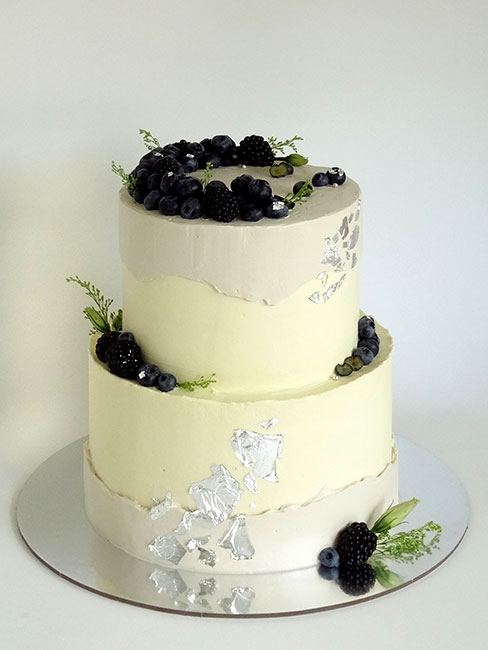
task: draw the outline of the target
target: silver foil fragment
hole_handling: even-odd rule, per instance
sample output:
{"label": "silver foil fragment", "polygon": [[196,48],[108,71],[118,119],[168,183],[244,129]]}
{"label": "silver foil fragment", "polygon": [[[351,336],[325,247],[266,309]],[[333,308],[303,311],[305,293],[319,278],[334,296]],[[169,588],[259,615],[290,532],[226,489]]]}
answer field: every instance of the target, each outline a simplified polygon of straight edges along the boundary
{"label": "silver foil fragment", "polygon": [[219,601],[219,605],[225,613],[235,615],[248,613],[252,602],[255,596],[254,590],[250,587],[236,587],[232,589],[232,596],[229,598],[224,598]]}
{"label": "silver foil fragment", "polygon": [[358,260],[358,258],[355,252],[354,252],[352,256],[351,269],[353,269],[356,267]]}
{"label": "silver foil fragment", "polygon": [[277,482],[276,463],[281,453],[283,444],[283,437],[279,435],[260,434],[251,430],[243,429],[236,429],[231,440],[232,447],[237,458],[242,462],[244,466],[252,470],[254,475],[272,482]]}
{"label": "silver foil fragment", "polygon": [[258,491],[256,484],[256,481],[254,475],[250,472],[244,476],[243,482],[246,488],[251,492],[257,495]]}
{"label": "silver foil fragment", "polygon": [[329,265],[335,267],[341,263],[341,258],[337,250],[337,246],[333,243],[329,237],[325,238],[326,249],[323,254],[320,263],[324,265]]}
{"label": "silver foil fragment", "polygon": [[338,231],[343,240],[348,236],[349,232],[348,218],[344,216],[341,226],[340,226]]}
{"label": "silver foil fragment", "polygon": [[222,465],[211,465],[211,476],[195,483],[190,486],[189,492],[194,500],[196,508],[195,515],[201,519],[209,519],[214,526],[221,523],[228,517],[234,508],[242,492],[239,485],[239,482],[234,479],[226,468]]}
{"label": "silver foil fragment", "polygon": [[231,550],[231,557],[236,560],[251,559],[256,552],[250,540],[246,526],[246,519],[244,515],[237,515],[230,520],[227,529],[222,537],[218,542],[218,546]]}
{"label": "silver foil fragment", "polygon": [[172,506],[172,496],[171,492],[168,492],[162,502],[157,503],[151,508],[149,512],[151,519],[156,520],[164,516]]}
{"label": "silver foil fragment", "polygon": [[173,564],[177,565],[185,554],[186,550],[179,542],[174,533],[171,532],[163,536],[158,536],[148,547],[155,556],[173,563]]}
{"label": "silver foil fragment", "polygon": [[352,233],[349,239],[349,243],[348,247],[351,251],[356,245],[359,239],[360,230],[359,225],[356,224]]}
{"label": "silver foil fragment", "polygon": [[180,594],[184,592],[188,587],[181,577],[180,573],[175,569],[158,569],[153,570],[149,578],[154,584],[158,594],[162,594],[171,599],[175,599]]}
{"label": "silver foil fragment", "polygon": [[276,417],[271,418],[271,419],[260,422],[259,425],[266,430],[273,426],[279,422],[279,419]]}
{"label": "silver foil fragment", "polygon": [[324,302],[327,302],[335,293],[342,285],[345,279],[345,274],[341,276],[341,277],[338,281],[330,286],[323,294],[323,298]]}
{"label": "silver foil fragment", "polygon": [[199,548],[199,560],[205,565],[209,566],[214,567],[216,563],[216,553],[212,550],[203,548]]}
{"label": "silver foil fragment", "polygon": [[206,609],[210,609],[210,605],[206,599],[199,594],[193,590],[190,590],[186,595],[188,602],[192,605],[197,605]]}
{"label": "silver foil fragment", "polygon": [[199,582],[200,591],[199,595],[212,595],[216,592],[217,584],[215,578],[209,577],[210,578],[205,578],[200,581]]}
{"label": "silver foil fragment", "polygon": [[318,291],[316,291],[309,296],[309,300],[311,300],[314,304],[318,304],[320,301],[320,292]]}
{"label": "silver foil fragment", "polygon": [[185,545],[188,551],[191,552],[195,551],[196,549],[200,549],[201,547],[206,545],[210,540],[210,536],[204,536],[202,537],[192,538],[187,541]]}

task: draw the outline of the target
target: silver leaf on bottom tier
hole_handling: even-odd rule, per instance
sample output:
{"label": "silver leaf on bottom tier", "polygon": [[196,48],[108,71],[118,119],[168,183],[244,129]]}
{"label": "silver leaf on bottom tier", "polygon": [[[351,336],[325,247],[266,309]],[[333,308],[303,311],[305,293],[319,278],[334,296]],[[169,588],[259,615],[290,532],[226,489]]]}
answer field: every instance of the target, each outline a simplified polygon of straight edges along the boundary
{"label": "silver leaf on bottom tier", "polygon": [[154,584],[158,594],[162,594],[171,599],[175,599],[180,594],[184,592],[188,587],[181,577],[180,573],[175,569],[156,569],[151,574],[149,578]]}
{"label": "silver leaf on bottom tier", "polygon": [[208,577],[210,578],[205,578],[199,581],[199,585],[200,591],[199,595],[213,595],[217,588],[217,583],[214,577]]}
{"label": "silver leaf on bottom tier", "polygon": [[172,496],[171,492],[168,492],[165,497],[163,501],[157,503],[150,509],[149,514],[152,520],[156,520],[160,518],[166,514],[172,506]]}
{"label": "silver leaf on bottom tier", "polygon": [[256,552],[250,540],[246,526],[246,519],[244,515],[237,515],[229,521],[228,527],[221,539],[218,541],[218,545],[224,548],[231,550],[231,557],[236,560],[251,559]]}
{"label": "silver leaf on bottom tier", "polygon": [[210,519],[213,524],[216,525],[224,521],[230,514],[234,508],[242,492],[238,481],[234,479],[226,468],[222,465],[211,465],[211,476],[200,481],[193,483],[190,487],[189,492],[194,500],[196,508],[196,513]]}
{"label": "silver leaf on bottom tier", "polygon": [[187,549],[190,553],[206,545],[210,540],[210,536],[204,536],[202,537],[192,538],[187,541],[185,545]]}
{"label": "silver leaf on bottom tier", "polygon": [[258,491],[255,478],[251,471],[249,473],[244,476],[243,481],[244,484],[247,489],[253,493],[257,495]]}
{"label": "silver leaf on bottom tier", "polygon": [[199,561],[208,566],[214,567],[216,563],[216,553],[212,550],[203,548],[199,548]]}
{"label": "silver leaf on bottom tier", "polygon": [[232,597],[219,600],[219,604],[223,611],[228,614],[239,615],[246,614],[248,613],[252,602],[255,596],[254,590],[250,587],[236,587],[232,589]]}
{"label": "silver leaf on bottom tier", "polygon": [[147,546],[155,556],[171,562],[176,565],[177,565],[185,554],[186,550],[180,543],[173,532],[171,532],[165,535],[156,537],[152,543]]}
{"label": "silver leaf on bottom tier", "polygon": [[243,429],[236,429],[231,440],[231,444],[237,458],[242,462],[244,466],[252,470],[253,474],[259,477],[272,482],[277,482],[278,480],[276,469],[276,463],[281,453],[283,444],[283,436],[277,435],[261,434],[251,430]]}
{"label": "silver leaf on bottom tier", "polygon": [[342,275],[340,279],[329,287],[323,294],[323,298],[324,302],[328,301],[342,285],[344,281],[346,276]]}

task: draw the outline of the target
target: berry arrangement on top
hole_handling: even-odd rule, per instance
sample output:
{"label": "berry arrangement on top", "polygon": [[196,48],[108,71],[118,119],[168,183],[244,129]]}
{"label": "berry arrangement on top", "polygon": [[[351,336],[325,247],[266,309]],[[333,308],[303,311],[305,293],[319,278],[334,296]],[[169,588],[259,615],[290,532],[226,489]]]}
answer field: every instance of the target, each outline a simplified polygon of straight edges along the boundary
{"label": "berry arrangement on top", "polygon": [[[134,200],[150,211],[159,210],[160,214],[190,219],[208,218],[223,223],[229,223],[236,220],[255,222],[265,218],[278,219],[286,217],[293,208],[310,196],[315,187],[340,186],[347,180],[343,170],[337,167],[315,173],[310,180],[295,183],[291,191],[284,196],[275,195],[269,182],[246,174],[237,175],[227,187],[223,181],[211,180],[211,170],[223,166],[248,166],[269,167],[270,176],[276,178],[293,174],[294,167],[308,164],[308,159],[297,152],[296,142],[303,139],[298,136],[285,141],[254,135],[246,136],[237,144],[229,135],[218,135],[195,142],[183,140],[161,146],[157,139],[147,131],[139,130],[149,151],[142,157],[137,166],[128,175],[121,166],[112,162],[112,170],[122,178],[123,183]],[[200,169],[204,171],[201,178],[190,175]],[[287,148],[293,152],[286,155]]]}
{"label": "berry arrangement on top", "polygon": [[413,562],[425,554],[430,554],[437,546],[441,532],[441,526],[431,521],[418,528],[391,535],[391,529],[401,524],[419,501],[415,498],[390,508],[383,513],[370,528],[363,522],[353,522],[340,531],[335,541],[334,547],[328,547],[321,550],[318,556],[319,563],[318,572],[323,579],[336,581],[345,593],[352,596],[359,596],[368,593],[378,580],[383,587],[387,589],[397,586],[402,583],[401,577],[389,569],[385,563],[386,558],[402,562]]}

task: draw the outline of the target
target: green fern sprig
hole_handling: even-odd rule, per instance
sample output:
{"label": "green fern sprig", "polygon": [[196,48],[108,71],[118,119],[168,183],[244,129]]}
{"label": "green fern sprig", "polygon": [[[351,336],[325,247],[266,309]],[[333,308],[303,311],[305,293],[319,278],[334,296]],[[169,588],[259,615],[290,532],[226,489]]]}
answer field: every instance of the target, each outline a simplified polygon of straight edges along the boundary
{"label": "green fern sprig", "polygon": [[212,164],[211,162],[207,162],[204,171],[203,169],[203,174],[200,180],[201,180],[203,188],[204,190],[208,184],[211,180],[213,175],[211,170],[212,168]]}
{"label": "green fern sprig", "polygon": [[268,142],[271,148],[274,155],[280,153],[285,155],[285,149],[288,147],[292,149],[296,154],[298,151],[295,143],[304,139],[296,134],[293,138],[286,140],[280,141],[276,138],[272,136],[268,138]]}
{"label": "green fern sprig", "polygon": [[305,200],[311,195],[313,191],[313,187],[310,179],[307,179],[297,192],[293,193],[293,192],[288,193],[284,198],[284,202],[287,204],[300,204]]}
{"label": "green fern sprig", "polygon": [[148,150],[152,150],[156,148],[161,146],[158,140],[148,131],[143,129],[139,129],[139,134],[143,135],[143,141]]}
{"label": "green fern sprig", "polygon": [[122,331],[122,325],[123,316],[121,308],[115,312],[108,312],[114,300],[105,298],[97,287],[89,282],[81,280],[78,276],[65,278],[67,282],[73,282],[79,285],[85,290],[85,294],[95,303],[95,307],[91,306],[86,307],[83,311],[86,319],[89,320],[92,326],[91,334],[98,332],[105,333],[112,331]]}
{"label": "green fern sprig", "polygon": [[189,392],[194,392],[196,388],[200,388],[204,389],[208,388],[211,383],[216,383],[215,377],[215,373],[211,373],[210,377],[205,378],[202,376],[198,379],[194,381],[178,382],[177,385],[180,388]]}
{"label": "green fern sprig", "polygon": [[122,166],[117,164],[112,160],[111,167],[112,172],[119,176],[121,179],[123,184],[131,194],[135,188],[136,183],[136,179],[130,174],[126,173]]}

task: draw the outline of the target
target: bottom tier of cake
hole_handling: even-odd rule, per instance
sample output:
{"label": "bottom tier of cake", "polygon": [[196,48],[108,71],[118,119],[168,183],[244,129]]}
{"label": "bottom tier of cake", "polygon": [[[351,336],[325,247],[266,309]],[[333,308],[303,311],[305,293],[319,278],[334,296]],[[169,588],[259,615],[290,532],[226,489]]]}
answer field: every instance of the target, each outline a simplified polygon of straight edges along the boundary
{"label": "bottom tier of cake", "polygon": [[185,522],[185,510],[168,505],[156,511],[113,493],[96,474],[92,464],[88,444],[86,444],[84,465],[85,505],[87,516],[96,530],[116,546],[136,557],[154,564],[200,572],[233,573],[265,573],[300,569],[316,565],[319,551],[333,543],[338,531],[351,521],[360,520],[370,524],[398,498],[398,476],[396,448],[392,448],[391,460],[379,475],[367,477],[356,483],[300,506],[291,506],[245,517],[237,515],[213,526],[206,519]]}

